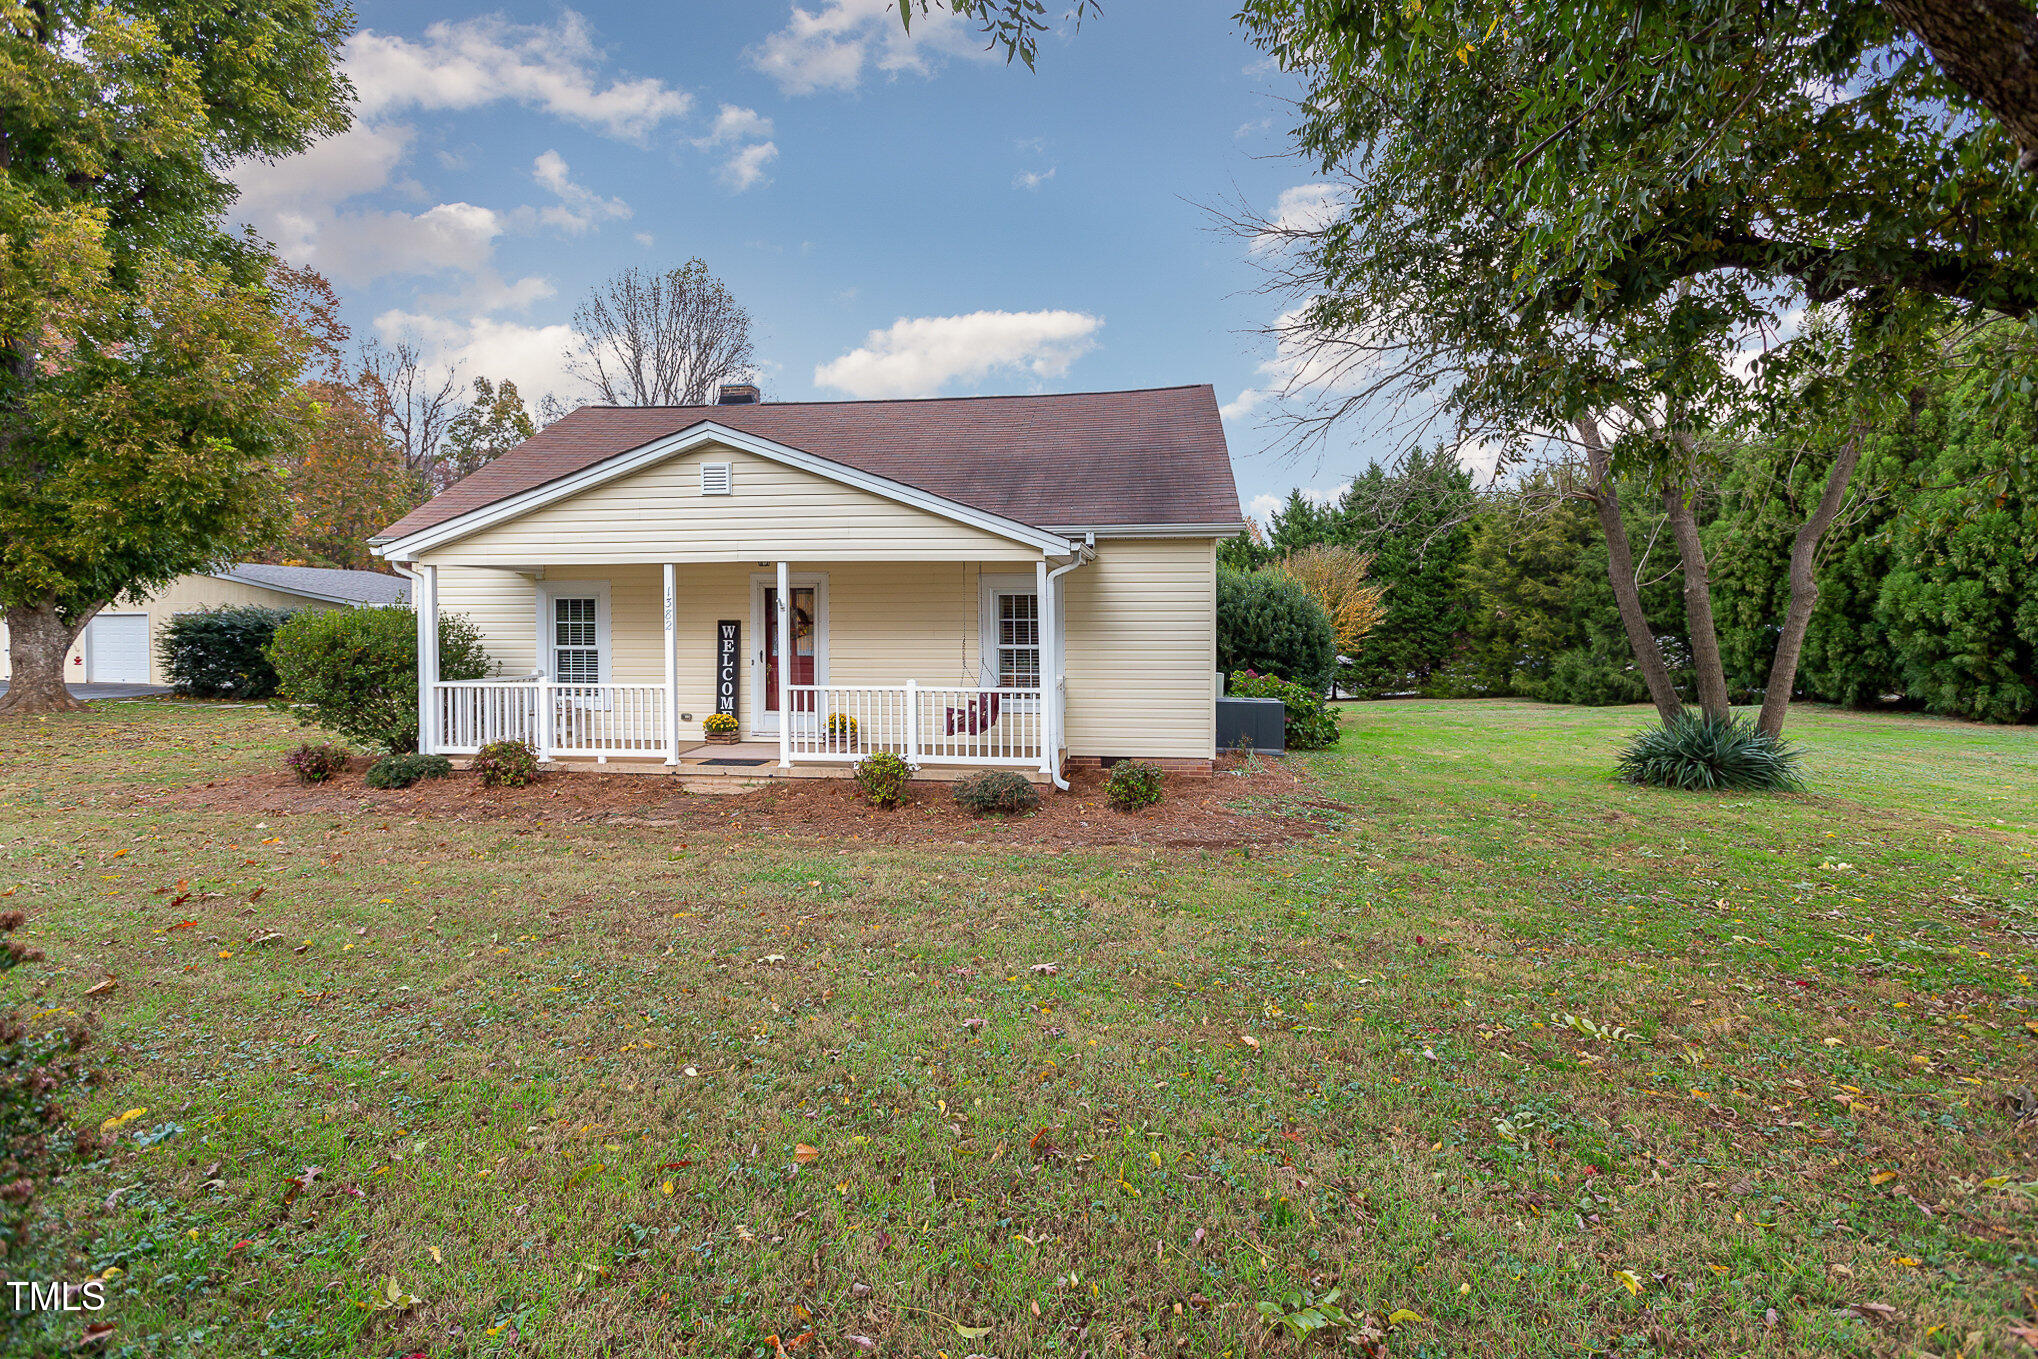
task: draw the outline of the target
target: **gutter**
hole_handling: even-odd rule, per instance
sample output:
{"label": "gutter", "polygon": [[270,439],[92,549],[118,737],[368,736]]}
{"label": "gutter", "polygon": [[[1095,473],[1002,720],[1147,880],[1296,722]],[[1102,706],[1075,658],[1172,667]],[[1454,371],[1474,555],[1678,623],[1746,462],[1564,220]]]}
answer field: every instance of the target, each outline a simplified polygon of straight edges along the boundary
{"label": "gutter", "polygon": [[[1095,534],[1085,534],[1085,542],[1076,547],[1071,560],[1064,566],[1050,570],[1047,577],[1048,587],[1051,592],[1060,577],[1076,569],[1094,558]],[[1057,693],[1051,701],[1059,704],[1060,692],[1065,686],[1064,658],[1061,637],[1055,637],[1054,643],[1057,677]],[[1069,792],[1070,785],[1063,775],[1058,750],[1049,752],[1053,762],[1051,780],[1058,791]],[[1054,611],[1059,632],[1066,634],[1066,620],[1062,610],[1057,607]],[[1053,728],[1053,738],[1058,747],[1062,742],[1063,735],[1058,721]]]}

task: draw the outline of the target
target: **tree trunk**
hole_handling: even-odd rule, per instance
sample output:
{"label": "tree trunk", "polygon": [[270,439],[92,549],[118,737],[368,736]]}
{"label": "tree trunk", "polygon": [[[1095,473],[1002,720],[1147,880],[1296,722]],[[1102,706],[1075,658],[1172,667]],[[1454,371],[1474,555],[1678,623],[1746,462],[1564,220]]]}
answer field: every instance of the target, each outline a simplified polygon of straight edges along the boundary
{"label": "tree trunk", "polygon": [[5,695],[0,695],[0,715],[36,714],[87,710],[87,705],[70,695],[66,686],[66,659],[75,639],[98,609],[94,608],[73,620],[61,614],[52,602],[34,606],[10,606],[4,611],[9,633],[10,677]]}
{"label": "tree trunk", "polygon": [[1681,561],[1686,621],[1692,650],[1700,707],[1707,717],[1724,718],[1731,712],[1710,594],[1709,568],[1697,526],[1691,497],[1683,484],[1673,484],[1664,489],[1663,500]]}
{"label": "tree trunk", "polygon": [[1920,38],[1949,79],[1996,115],[2020,145],[2019,167],[2028,173],[2038,173],[2038,17],[2028,0],[1888,0],[1888,9]]}
{"label": "tree trunk", "polygon": [[1583,417],[1575,425],[1587,450],[1590,484],[1589,497],[1594,504],[1609,553],[1609,575],[1627,638],[1661,719],[1667,725],[1682,715],[1684,710],[1643,609],[1633,561],[1607,453],[1595,418]]}
{"label": "tree trunk", "polygon": [[1820,501],[1811,516],[1796,530],[1789,565],[1790,596],[1768,679],[1758,724],[1760,730],[1773,737],[1781,735],[1793,691],[1805,634],[1819,594],[1815,575],[1817,548],[1844,501],[1852,475],[1859,460],[1864,431],[1857,429],[1839,449]]}

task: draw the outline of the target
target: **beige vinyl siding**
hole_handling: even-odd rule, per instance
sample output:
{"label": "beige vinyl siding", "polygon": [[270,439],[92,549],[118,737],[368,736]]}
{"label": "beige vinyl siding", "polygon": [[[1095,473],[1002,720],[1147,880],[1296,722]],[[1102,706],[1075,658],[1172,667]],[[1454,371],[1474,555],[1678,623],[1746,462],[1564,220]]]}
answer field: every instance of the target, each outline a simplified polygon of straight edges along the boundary
{"label": "beige vinyl siding", "polygon": [[1066,749],[1071,756],[1134,756],[1209,758],[1215,755],[1215,539],[1110,539],[1098,541],[1095,560],[1063,577],[1065,607]]}
{"label": "beige vinyl siding", "polygon": [[[634,560],[697,563],[731,559],[814,561],[967,561],[1013,554],[1016,545],[1004,537],[761,457],[713,447],[687,452],[422,554],[422,560],[451,565],[599,564]],[[732,464],[733,494],[704,496],[699,492],[702,462]]]}
{"label": "beige vinyl siding", "polygon": [[[1215,541],[1207,539],[1100,540],[1095,559],[1062,577],[1067,695],[1065,745],[1071,755],[1209,758],[1215,753]],[[826,681],[837,684],[974,685],[980,668],[980,578],[984,573],[1030,575],[1034,566],[1008,549],[972,562],[793,560],[795,574],[826,577]],[[701,719],[713,709],[716,624],[724,618],[740,621],[744,659],[739,675],[739,712],[747,730],[753,716],[751,661],[759,644],[752,613],[752,580],[776,577],[769,552],[752,561],[679,564],[675,615],[682,738],[699,739]],[[608,582],[610,622],[607,682],[663,683],[662,568],[648,565],[547,565],[543,584],[557,591],[577,580]],[[521,675],[536,669],[539,581],[505,569],[441,566],[440,608],[467,614],[481,626],[502,674]]]}
{"label": "beige vinyl siding", "polygon": [[[338,607],[332,604],[258,586],[193,573],[176,579],[159,594],[138,602],[125,597],[107,606],[103,614],[147,613],[149,620],[149,683],[168,684],[158,651],[163,629],[176,614],[203,609],[249,605],[289,611]],[[85,672],[83,633],[66,658],[66,674],[82,678]],[[9,674],[8,633],[4,622],[0,622],[0,679]]]}

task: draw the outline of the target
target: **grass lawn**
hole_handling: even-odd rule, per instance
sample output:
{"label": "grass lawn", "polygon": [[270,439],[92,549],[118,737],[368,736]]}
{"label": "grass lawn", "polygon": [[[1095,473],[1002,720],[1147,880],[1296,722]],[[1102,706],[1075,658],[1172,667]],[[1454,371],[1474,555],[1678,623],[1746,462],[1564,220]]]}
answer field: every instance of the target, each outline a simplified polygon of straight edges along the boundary
{"label": "grass lawn", "polygon": [[[47,1196],[41,1278],[113,1273],[103,1353],[137,1355],[963,1355],[1244,1356],[1334,1349],[1395,1355],[2029,1355],[2038,1332],[2038,1116],[2038,939],[2038,732],[1808,709],[1793,715],[1816,791],[1784,797],[1678,795],[1610,783],[1612,748],[1645,714],[1504,703],[1395,703],[1346,708],[1343,749],[1311,758],[1331,799],[1322,836],[1269,850],[1031,851],[810,841],[757,830],[683,843],[659,826],[489,818],[406,820],[364,793],[359,812],[261,817],[171,808],[160,790],[270,765],[299,735],[267,711],[143,702],[0,728],[0,882],[49,959],[0,978],[0,1000],[40,1012],[97,1006],[107,1080],[79,1108],[93,1123],[139,1111],[108,1133],[109,1152]],[[1333,1293],[1344,1318],[1304,1343],[1260,1307],[1295,1313]],[[75,1338],[87,1318],[62,1317],[16,1335],[30,1353]]]}

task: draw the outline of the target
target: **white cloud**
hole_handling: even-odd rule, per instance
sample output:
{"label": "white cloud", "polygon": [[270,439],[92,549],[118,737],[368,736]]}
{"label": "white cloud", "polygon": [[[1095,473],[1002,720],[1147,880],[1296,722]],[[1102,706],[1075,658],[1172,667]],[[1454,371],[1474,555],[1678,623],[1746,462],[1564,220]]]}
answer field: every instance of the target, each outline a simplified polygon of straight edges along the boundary
{"label": "white cloud", "polygon": [[1349,193],[1340,186],[1324,183],[1314,183],[1290,187],[1279,194],[1267,230],[1254,237],[1251,247],[1256,253],[1279,249],[1294,234],[1305,234],[1320,231],[1334,220],[1346,202]]}
{"label": "white cloud", "polygon": [[945,8],[915,14],[910,34],[901,23],[897,0],[825,0],[817,11],[794,5],[785,27],[773,33],[749,53],[752,65],[773,79],[786,94],[802,95],[824,90],[852,91],[860,85],[867,62],[892,75],[905,71],[929,76],[937,59],[949,56],[987,57],[991,55],[963,22]]}
{"label": "white cloud", "polygon": [[775,143],[768,141],[744,147],[729,158],[719,172],[722,182],[734,192],[739,193],[769,181],[764,167],[778,155]]}
{"label": "white cloud", "polygon": [[420,42],[364,29],[348,42],[345,67],[358,92],[358,113],[371,118],[405,108],[464,111],[500,101],[516,102],[632,141],[642,141],[665,121],[683,116],[691,109],[692,95],[654,78],[604,80],[596,71],[603,59],[585,18],[567,9],[553,25],[519,25],[500,15],[430,24]]}
{"label": "white cloud", "polygon": [[340,212],[327,205],[313,205],[302,211],[276,211],[257,225],[272,237],[286,258],[317,269],[339,283],[357,285],[390,275],[428,275],[450,271],[475,273],[487,265],[492,255],[494,239],[506,229],[503,218],[492,210],[464,202],[441,203],[421,213],[373,210]]}
{"label": "white cloud", "polygon": [[928,396],[957,381],[976,383],[997,372],[1020,372],[1039,379],[1061,378],[1078,358],[1095,347],[1095,334],[1104,324],[1101,317],[1068,309],[1027,312],[980,311],[964,315],[899,319],[888,329],[870,331],[863,346],[815,368],[814,383],[860,398]]}
{"label": "white cloud", "polygon": [[248,162],[236,167],[233,177],[240,190],[238,210],[259,225],[262,218],[287,210],[301,211],[311,206],[335,204],[347,198],[384,187],[407,152],[414,135],[412,127],[402,123],[371,124],[358,121],[343,132],[316,142],[302,154],[271,162]]}
{"label": "white cloud", "polygon": [[430,363],[442,371],[458,367],[465,381],[477,376],[512,379],[528,407],[534,411],[546,394],[572,402],[580,388],[566,371],[565,353],[576,342],[569,324],[532,326],[485,316],[453,321],[440,313],[390,310],[375,317],[375,328],[384,339],[414,338],[422,345]]}
{"label": "white cloud", "polygon": [[1036,190],[1055,176],[1058,167],[1052,165],[1044,172],[1023,171],[1014,176],[1013,187],[1029,190]]}
{"label": "white cloud", "polygon": [[1356,393],[1377,373],[1382,357],[1356,338],[1345,344],[1319,344],[1300,328],[1309,304],[1305,301],[1279,315],[1270,329],[1275,333],[1275,354],[1256,366],[1262,384],[1241,390],[1236,398],[1220,407],[1220,416],[1227,420],[1247,418],[1271,403],[1290,396],[1333,397]]}
{"label": "white cloud", "polygon": [[633,213],[628,204],[619,199],[604,198],[571,179],[568,164],[556,150],[546,150],[533,161],[533,178],[561,201],[557,204],[546,208],[537,213],[540,223],[571,235],[584,235],[600,220],[629,218]]}
{"label": "white cloud", "polygon": [[707,133],[695,140],[695,145],[702,148],[738,142],[771,138],[775,132],[772,119],[748,108],[725,103],[720,105],[716,118]]}

